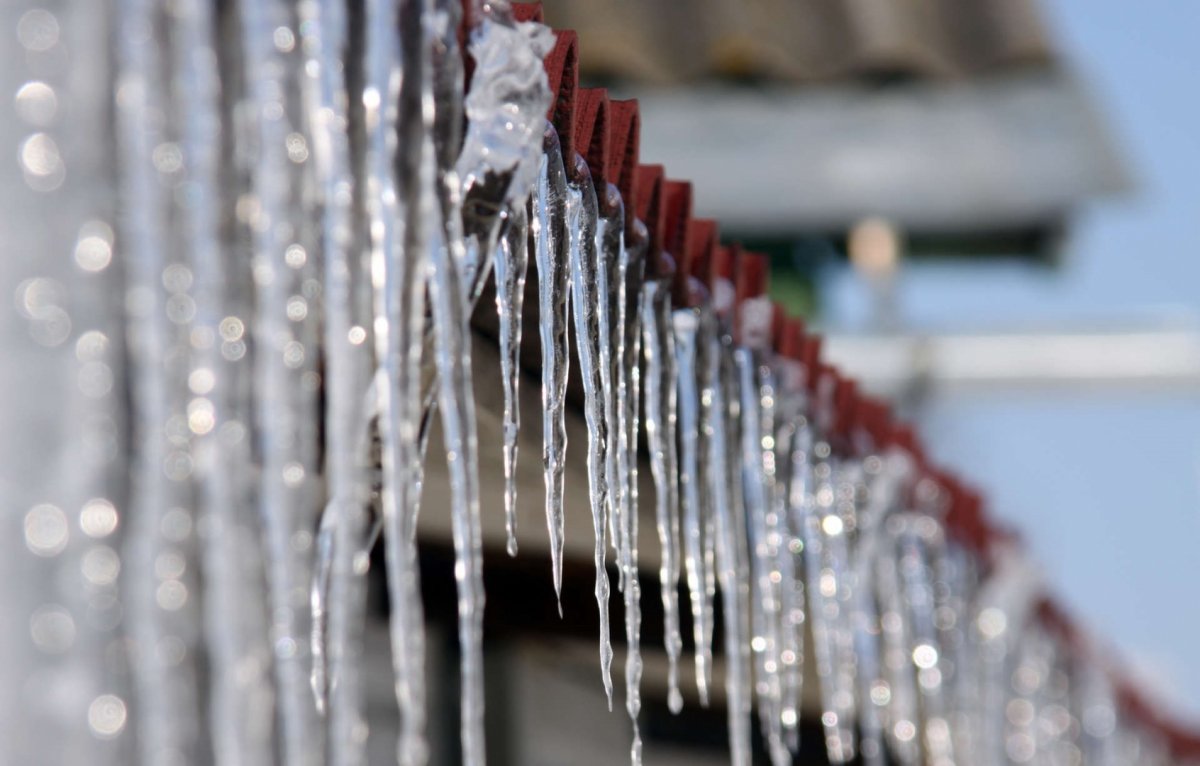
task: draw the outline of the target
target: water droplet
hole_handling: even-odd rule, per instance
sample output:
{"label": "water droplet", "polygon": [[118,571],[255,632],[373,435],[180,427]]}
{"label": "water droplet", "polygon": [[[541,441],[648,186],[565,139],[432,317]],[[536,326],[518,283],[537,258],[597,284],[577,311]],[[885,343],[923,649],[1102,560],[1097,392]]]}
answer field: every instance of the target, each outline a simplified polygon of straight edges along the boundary
{"label": "water droplet", "polygon": [[118,526],[119,516],[111,502],[103,498],[97,498],[88,501],[83,507],[80,514],[80,527],[86,536],[96,539],[101,539],[113,533]]}
{"label": "water droplet", "polygon": [[110,693],[96,697],[90,705],[88,711],[88,724],[94,735],[102,739],[111,739],[120,733],[124,728],[127,717],[126,703],[119,697]]}
{"label": "water droplet", "polygon": [[80,335],[75,344],[75,352],[77,360],[81,362],[98,361],[103,359],[109,349],[109,339],[104,333],[96,330],[89,330]]}
{"label": "water droplet", "polygon": [[19,117],[33,127],[46,127],[52,122],[57,112],[57,97],[53,88],[44,82],[38,81],[31,81],[23,85],[17,92],[15,96],[15,108]]}
{"label": "water droplet", "polygon": [[65,514],[56,506],[48,504],[40,504],[31,509],[25,516],[24,528],[27,547],[35,554],[46,557],[54,556],[62,552],[67,545],[69,534],[69,527]]}
{"label": "water droplet", "polygon": [[284,363],[288,368],[293,369],[299,368],[303,364],[305,357],[305,350],[303,344],[297,341],[290,341],[284,345],[283,352],[283,359]]}
{"label": "water droplet", "polygon": [[65,608],[56,604],[47,604],[36,610],[30,619],[30,632],[32,640],[38,649],[48,654],[61,654],[69,650],[73,644],[76,636],[76,626],[73,618]]}
{"label": "water droplet", "polygon": [[306,139],[301,133],[293,132],[288,135],[285,141],[286,148],[289,159],[294,163],[300,164],[306,161],[309,155]]}
{"label": "water droplet", "polygon": [[178,173],[183,167],[183,157],[181,149],[176,143],[166,142],[156,146],[152,153],[152,161],[155,167],[161,174],[168,175]]}
{"label": "water droplet", "polygon": [[43,192],[53,191],[61,186],[65,178],[65,167],[57,145],[49,135],[39,132],[31,135],[22,142],[19,152],[19,160],[27,185],[33,190]]}
{"label": "water droplet", "polygon": [[231,342],[236,341],[242,338],[245,329],[242,320],[235,316],[230,316],[223,319],[219,326],[219,332],[224,341]]}
{"label": "water droplet", "polygon": [[211,392],[215,384],[215,377],[213,371],[208,368],[198,368],[189,373],[188,383],[189,389],[193,394],[200,395],[205,395]]}
{"label": "water droplet", "polygon": [[293,32],[288,26],[280,26],[274,30],[273,36],[273,40],[277,50],[284,53],[291,52],[294,48],[296,40]]}
{"label": "water droplet", "polygon": [[189,268],[181,264],[173,264],[163,269],[162,280],[163,285],[170,293],[183,293],[190,289],[193,283],[193,274]]}
{"label": "water droplet", "polygon": [[186,570],[186,561],[182,555],[174,551],[165,551],[156,556],[154,568],[156,576],[161,580],[167,581],[180,578]]}
{"label": "water droplet", "polygon": [[308,314],[308,305],[306,300],[301,296],[292,296],[287,301],[285,310],[289,319],[294,322],[299,322],[304,320]]}
{"label": "water droplet", "polygon": [[189,430],[198,435],[203,435],[211,432],[215,424],[215,414],[212,402],[205,398],[197,398],[188,403],[188,418]]}
{"label": "water droplet", "polygon": [[87,552],[82,560],[81,567],[84,578],[91,584],[99,586],[106,586],[115,583],[119,573],[121,564],[120,557],[112,548],[104,545],[97,545]]}
{"label": "water droplet", "polygon": [[160,525],[160,532],[166,540],[174,542],[181,542],[187,539],[192,530],[192,520],[190,514],[182,508],[173,508],[163,515]]}
{"label": "water droplet", "polygon": [[188,594],[186,586],[178,580],[168,580],[160,584],[156,592],[156,601],[161,608],[170,611],[176,611],[183,607],[187,600]]}
{"label": "water droplet", "polygon": [[282,477],[286,485],[290,487],[297,487],[303,482],[305,475],[305,469],[298,463],[293,462],[286,465],[283,469]]}
{"label": "water droplet", "polygon": [[307,254],[305,248],[299,244],[290,244],[285,251],[285,263],[290,267],[294,269],[298,269],[304,266],[307,260]]}
{"label": "water droplet", "polygon": [[32,9],[24,14],[18,22],[16,31],[19,42],[28,50],[34,52],[41,52],[49,50],[59,42],[60,28],[56,17],[48,11],[43,9]]}

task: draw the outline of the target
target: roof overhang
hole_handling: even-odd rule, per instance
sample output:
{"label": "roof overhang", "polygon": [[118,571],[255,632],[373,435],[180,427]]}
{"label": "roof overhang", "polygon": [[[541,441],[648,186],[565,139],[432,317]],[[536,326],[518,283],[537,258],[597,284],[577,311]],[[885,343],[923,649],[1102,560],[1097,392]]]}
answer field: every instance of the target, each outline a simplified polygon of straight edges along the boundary
{"label": "roof overhang", "polygon": [[841,230],[867,215],[884,216],[908,231],[961,232],[1038,228],[1067,214],[1087,200],[1128,190],[1132,184],[1112,139],[1087,92],[1076,79],[1062,72],[1045,72],[957,83],[914,82],[880,87],[823,86],[803,89],[758,89],[716,85],[635,92],[641,103],[643,141],[672,172],[695,179],[697,214],[719,218],[727,229],[779,234]]}

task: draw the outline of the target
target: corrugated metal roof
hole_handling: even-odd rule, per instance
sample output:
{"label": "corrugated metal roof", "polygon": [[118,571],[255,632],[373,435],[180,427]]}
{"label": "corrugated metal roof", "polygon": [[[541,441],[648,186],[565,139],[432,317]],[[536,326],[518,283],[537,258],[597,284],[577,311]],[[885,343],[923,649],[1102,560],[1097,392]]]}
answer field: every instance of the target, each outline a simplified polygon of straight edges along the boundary
{"label": "corrugated metal roof", "polygon": [[1035,0],[688,0],[545,0],[545,18],[552,26],[578,29],[589,41],[580,54],[584,73],[658,84],[679,83],[715,77],[744,77],[791,81],[839,81],[887,76],[964,79],[1028,68],[1054,66],[1057,57]]}

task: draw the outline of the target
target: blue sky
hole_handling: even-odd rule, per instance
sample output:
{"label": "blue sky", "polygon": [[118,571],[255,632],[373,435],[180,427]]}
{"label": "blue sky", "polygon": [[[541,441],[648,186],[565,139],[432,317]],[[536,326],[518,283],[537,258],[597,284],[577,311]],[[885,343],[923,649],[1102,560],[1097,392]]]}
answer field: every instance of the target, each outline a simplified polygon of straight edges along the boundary
{"label": "blue sky", "polygon": [[[957,467],[987,489],[992,513],[1018,525],[1062,600],[1145,681],[1173,703],[1174,710],[1200,724],[1200,466],[1200,392],[1131,391],[1084,394],[1038,391],[952,395],[933,403],[921,428],[935,457]],[[929,329],[1011,329],[1015,327],[1163,322],[1200,324],[1200,99],[1196,98],[1200,63],[1200,3],[1189,0],[1043,0],[1054,34],[1102,109],[1134,177],[1136,189],[1129,197],[1092,204],[1075,222],[1062,266],[1054,271],[1011,263],[918,264],[905,271],[899,290],[901,313],[913,325]],[[834,273],[827,282],[827,323],[832,328],[857,326],[866,314],[866,292],[847,273]]]}

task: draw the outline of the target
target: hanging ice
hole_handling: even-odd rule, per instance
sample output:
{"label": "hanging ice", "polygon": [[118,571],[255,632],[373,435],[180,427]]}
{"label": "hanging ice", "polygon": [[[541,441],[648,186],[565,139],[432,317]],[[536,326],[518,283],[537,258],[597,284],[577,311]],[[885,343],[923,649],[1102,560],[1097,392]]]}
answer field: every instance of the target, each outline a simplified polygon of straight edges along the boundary
{"label": "hanging ice", "polygon": [[668,659],[668,706],[676,714],[683,706],[678,684],[678,659],[683,646],[679,624],[678,585],[680,579],[678,498],[675,421],[676,402],[674,333],[672,328],[669,289],[666,283],[653,280],[646,283],[641,296],[640,310],[643,333],[643,350],[646,367],[645,405],[646,427],[652,475],[655,485],[655,518],[661,549],[659,578],[664,610],[664,641]]}
{"label": "hanging ice", "polygon": [[798,470],[803,481],[808,451],[802,448],[798,455],[796,448],[802,440],[807,424],[802,412],[806,399],[802,390],[803,376],[798,363],[788,359],[776,358],[776,374],[777,388],[774,398],[774,464],[776,475],[774,485],[772,521],[780,580],[781,686],[780,716],[785,742],[792,753],[798,752],[800,711],[803,676],[804,597],[801,577],[803,542],[792,511],[793,475]]}
{"label": "hanging ice", "polygon": [[586,162],[576,154],[574,175],[568,179],[568,223],[570,250],[572,304],[578,358],[585,392],[585,413],[589,434],[587,460],[590,502],[595,539],[594,558],[596,573],[595,595],[600,614],[600,655],[602,678],[610,709],[612,693],[610,670],[612,655],[608,609],[610,586],[605,566],[608,494],[605,465],[608,436],[601,373],[601,338],[597,308],[601,302],[597,290],[597,259],[595,229],[598,215],[595,191]]}
{"label": "hanging ice", "polygon": [[312,542],[318,514],[316,499],[319,451],[316,305],[309,312],[307,304],[320,298],[307,284],[315,285],[317,259],[288,254],[316,254],[316,241],[304,206],[310,182],[306,175],[310,149],[300,89],[301,53],[295,46],[277,46],[277,36],[295,33],[298,23],[291,6],[281,2],[242,2],[240,6],[249,102],[257,157],[253,170],[253,186],[258,205],[253,218],[256,307],[251,336],[255,344],[256,426],[262,452],[260,509],[263,517],[276,675],[280,690],[282,751],[288,763],[316,763],[323,747],[315,703],[309,689],[310,584],[313,572]]}
{"label": "hanging ice", "polygon": [[725,642],[727,712],[731,754],[734,766],[749,766],[751,758],[750,732],[751,686],[747,612],[750,598],[749,575],[744,535],[745,521],[738,511],[741,494],[736,469],[739,465],[740,444],[737,438],[737,401],[733,363],[725,337],[713,335],[707,355],[709,385],[712,390],[712,413],[708,489],[713,495],[716,541],[716,563],[722,595]]}
{"label": "hanging ice", "polygon": [[[464,106],[469,126],[455,167],[463,188],[464,247],[462,280],[468,307],[473,305],[485,280],[485,263],[495,264],[497,304],[501,328],[501,354],[505,391],[505,432],[504,457],[506,484],[505,500],[509,554],[515,556],[515,488],[516,440],[519,421],[516,410],[517,380],[516,362],[520,343],[520,316],[527,263],[526,203],[539,171],[538,138],[551,97],[542,59],[553,45],[553,36],[543,25],[532,23],[514,24],[505,3],[471,6],[479,24],[471,31],[470,52],[476,65]],[[498,247],[496,242],[504,223],[496,213],[500,210],[508,210],[507,231]],[[454,113],[443,115],[451,135],[455,135]],[[459,81],[453,72],[441,73],[449,88]]]}
{"label": "hanging ice", "polygon": [[782,764],[791,761],[782,736],[780,658],[781,637],[780,632],[781,598],[779,584],[777,540],[772,534],[774,523],[771,519],[774,488],[773,414],[769,409],[772,405],[773,383],[765,376],[754,351],[742,347],[735,352],[741,392],[742,474],[748,520],[751,568],[756,590],[751,609],[753,633],[752,648],[757,656],[755,685],[759,702],[759,711],[773,764]]}
{"label": "hanging ice", "polygon": [[[496,276],[504,396],[505,513],[509,547],[515,552],[518,347],[529,246],[538,268],[547,519],[556,592],[562,592],[568,300],[572,300],[590,441],[587,460],[604,686],[612,706],[606,548],[611,539],[624,597],[626,711],[635,727],[630,760],[641,761],[638,445],[642,389],[659,539],[669,708],[680,710],[678,582],[685,552],[701,693],[709,696],[715,591],[721,587],[731,760],[749,766],[753,693],[772,763],[790,762],[798,741],[804,631],[811,626],[828,755],[833,762],[1072,761],[1167,763],[1173,753],[1159,731],[1119,716],[1125,693],[1081,670],[1075,643],[1027,565],[979,526],[951,481],[920,474],[865,421],[847,430],[836,375],[820,375],[815,396],[806,395],[811,371],[771,353],[769,324],[738,322],[739,349],[731,336],[733,285],[717,280],[713,304],[673,311],[671,259],[664,253],[644,285],[647,232],[611,184],[597,189],[582,157],[565,157],[545,116],[551,97],[542,60],[552,43],[544,26],[516,23],[505,0],[115,1],[111,20],[91,3],[17,0],[0,13],[19,43],[0,50],[14,109],[0,127],[20,156],[1,177],[13,256],[0,269],[18,321],[2,330],[11,359],[0,380],[11,399],[35,391],[6,421],[4,499],[13,507],[0,566],[3,614],[16,628],[0,638],[0,685],[25,692],[0,702],[0,761],[66,762],[79,752],[99,763],[362,764],[366,759],[363,687],[367,570],[375,538],[384,535],[401,764],[427,763],[424,630],[416,545],[426,443],[439,416],[450,470],[461,654],[463,762],[483,766],[481,521],[468,317],[492,272]],[[466,84],[463,40],[469,40],[474,77]],[[554,118],[567,124],[569,81]]]}
{"label": "hanging ice", "polygon": [[617,383],[618,369],[623,352],[624,333],[618,319],[621,288],[620,267],[623,245],[624,219],[621,197],[615,186],[608,184],[597,188],[597,201],[599,216],[596,223],[595,263],[596,293],[596,325],[599,335],[597,347],[604,421],[606,425],[607,441],[604,448],[604,473],[607,492],[606,514],[610,542],[618,558],[618,581],[620,589],[624,590],[626,575],[621,556],[624,545],[622,539],[621,505],[623,489],[619,472],[620,439],[618,413],[620,394]]}
{"label": "hanging ice", "polygon": [[329,0],[302,8],[301,40],[306,54],[306,92],[316,178],[322,207],[320,244],[324,256],[325,302],[326,471],[328,499],[318,534],[316,574],[313,585],[312,684],[318,707],[328,720],[330,763],[350,766],[365,763],[365,701],[361,685],[366,622],[368,553],[372,543],[370,511],[373,455],[368,400],[372,366],[370,269],[363,184],[355,182],[366,172],[362,59],[344,59],[345,52],[361,49],[365,30],[361,13],[351,20],[342,2]]}
{"label": "hanging ice", "polygon": [[807,512],[805,527],[805,544],[813,641],[822,701],[826,744],[831,760],[841,762],[854,758],[855,749],[854,728],[857,696],[854,685],[857,671],[853,646],[854,637],[850,597],[850,572],[847,552],[846,525],[837,502],[843,478],[831,456],[831,446],[823,439],[812,446],[815,463],[812,507]]}
{"label": "hanging ice", "polygon": [[[162,79],[170,70],[163,39],[152,33],[160,19],[154,3],[128,0],[119,7],[118,77],[127,97],[118,103],[117,124],[122,167],[121,186],[127,209],[121,234],[126,252],[128,348],[131,362],[132,430],[141,436],[131,464],[129,518],[125,547],[129,633],[134,649],[132,669],[141,712],[137,719],[139,756],[149,763],[173,752],[194,760],[202,753],[198,680],[193,660],[198,600],[194,577],[182,578],[187,562],[193,555],[186,530],[193,524],[190,445],[186,396],[188,312],[168,311],[171,302],[186,310],[191,273],[187,266],[174,260],[167,225],[170,202],[160,191],[161,171],[153,161],[156,148],[170,143],[160,118],[168,113],[167,86]],[[174,664],[157,652],[159,646],[175,647],[185,661]],[[159,560],[171,563],[168,578],[160,584],[154,568]],[[39,506],[29,513],[35,519],[56,517]],[[37,307],[40,302],[26,297],[26,303]]]}
{"label": "hanging ice", "polygon": [[[428,248],[426,223],[435,211],[416,196],[422,182],[432,184],[432,173],[427,163],[421,163],[424,128],[420,113],[422,57],[421,8],[409,3],[409,17],[405,19],[403,49],[398,31],[402,27],[394,2],[371,0],[366,7],[366,51],[362,99],[367,138],[366,206],[369,220],[376,371],[372,385],[373,413],[378,422],[381,470],[380,508],[383,521],[388,589],[391,601],[390,632],[396,694],[401,716],[397,760],[406,766],[419,766],[426,762],[424,672],[424,632],[414,537],[420,489],[421,355],[423,347]],[[401,88],[401,67],[415,76]]]}
{"label": "hanging ice", "polygon": [[564,536],[563,501],[564,474],[567,440],[565,428],[565,400],[569,366],[569,340],[567,319],[570,285],[569,231],[567,227],[568,195],[559,139],[552,125],[544,125],[543,152],[532,204],[533,212],[531,226],[538,276],[543,419],[543,458],[547,521],[551,550],[553,582],[556,595],[561,600],[563,540]]}
{"label": "hanging ice", "polygon": [[[482,290],[504,223],[499,212],[522,209],[534,186],[539,167],[538,140],[551,99],[548,81],[542,60],[554,45],[554,36],[546,26],[532,22],[514,23],[507,2],[471,3],[469,49],[474,66],[469,89],[462,100],[462,64],[456,40],[459,3],[437,0],[438,11],[429,16],[443,20],[441,31],[443,43],[435,46],[434,89],[436,109],[435,133],[441,166],[451,162],[461,184],[464,245],[461,282],[468,306],[473,306]],[[459,147],[462,119],[465,112],[467,129]]]}
{"label": "hanging ice", "polygon": [[[194,466],[198,482],[197,522],[206,529],[201,557],[205,584],[204,614],[212,677],[209,709],[213,728],[213,760],[219,764],[267,764],[272,756],[272,692],[268,670],[271,662],[260,530],[248,505],[254,480],[250,440],[243,434],[252,417],[250,362],[242,345],[209,342],[194,349],[188,379],[190,415],[195,416]],[[250,272],[235,245],[237,236],[224,232],[221,217],[234,203],[231,195],[218,193],[231,166],[224,151],[233,137],[223,132],[221,114],[240,95],[222,92],[215,34],[222,17],[212,5],[204,2],[183,2],[174,12],[174,97],[180,132],[179,149],[193,192],[181,223],[194,281],[195,329],[214,340],[229,330],[228,317],[250,318],[251,299],[246,286]]]}
{"label": "hanging ice", "polygon": [[712,605],[708,597],[704,531],[704,489],[699,463],[707,445],[701,422],[701,379],[705,369],[703,359],[699,358],[698,337],[700,322],[699,311],[692,309],[677,309],[673,315],[674,334],[678,380],[679,482],[681,497],[684,561],[692,612],[695,649],[696,682],[702,705],[707,706],[711,679],[711,632],[706,636]]}
{"label": "hanging ice", "polygon": [[497,287],[497,305],[500,327],[500,349],[504,394],[504,461],[505,491],[504,500],[506,517],[507,551],[510,556],[517,555],[516,525],[516,483],[517,439],[520,425],[518,396],[519,374],[518,367],[521,338],[521,321],[528,257],[527,207],[519,204],[511,214],[506,234],[496,251],[494,270]]}
{"label": "hanging ice", "polygon": [[641,330],[639,304],[643,281],[648,234],[643,223],[634,220],[634,240],[622,248],[620,267],[621,284],[617,327],[622,331],[622,356],[618,375],[620,435],[619,471],[621,480],[624,524],[622,539],[627,548],[622,557],[628,569],[626,577],[625,608],[627,644],[626,672],[627,710],[635,731],[630,757],[634,764],[641,764],[641,743],[637,722],[641,706],[640,687],[643,665],[640,653],[641,595],[638,573],[638,533],[637,442],[639,429]]}

